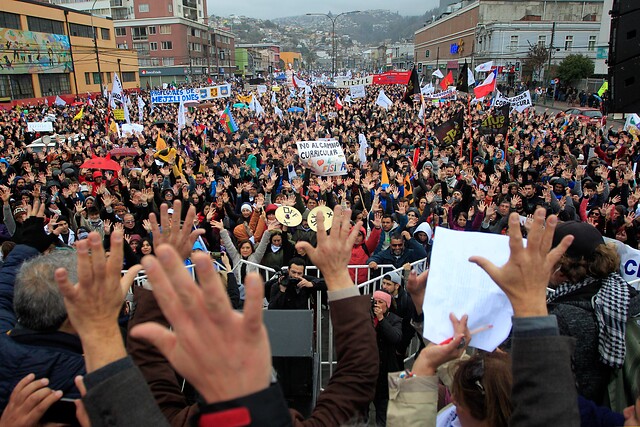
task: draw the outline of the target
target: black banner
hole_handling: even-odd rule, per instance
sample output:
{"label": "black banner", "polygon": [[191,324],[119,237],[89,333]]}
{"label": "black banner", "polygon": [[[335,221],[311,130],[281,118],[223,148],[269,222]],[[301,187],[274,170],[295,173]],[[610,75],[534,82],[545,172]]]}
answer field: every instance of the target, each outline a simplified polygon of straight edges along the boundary
{"label": "black banner", "polygon": [[499,134],[506,135],[508,129],[510,124],[509,114],[510,110],[510,104],[506,104],[500,108],[494,110],[493,114],[488,114],[482,121],[479,129],[481,134],[487,135],[495,135]]}
{"label": "black banner", "polygon": [[464,110],[459,110],[452,118],[435,128],[435,132],[436,136],[440,142],[449,145],[453,144],[457,141],[462,138],[464,129]]}

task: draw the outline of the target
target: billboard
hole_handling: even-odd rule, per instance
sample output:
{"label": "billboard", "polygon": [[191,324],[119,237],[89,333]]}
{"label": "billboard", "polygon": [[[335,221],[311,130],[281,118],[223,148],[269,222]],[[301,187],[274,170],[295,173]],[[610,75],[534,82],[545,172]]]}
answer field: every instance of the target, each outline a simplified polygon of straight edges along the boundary
{"label": "billboard", "polygon": [[56,34],[50,34],[12,29],[0,28],[0,43],[3,47],[0,57],[0,74],[22,74],[45,73],[64,73],[73,71],[73,65],[70,50],[70,42],[68,36]]}

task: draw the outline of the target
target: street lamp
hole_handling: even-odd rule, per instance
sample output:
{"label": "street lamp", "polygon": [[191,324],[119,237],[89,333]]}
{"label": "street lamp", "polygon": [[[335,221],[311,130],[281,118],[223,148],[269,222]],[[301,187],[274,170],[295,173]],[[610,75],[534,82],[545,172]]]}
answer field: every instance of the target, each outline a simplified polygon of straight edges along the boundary
{"label": "street lamp", "polygon": [[335,78],[336,56],[336,51],[335,30],[335,26],[336,22],[339,17],[344,15],[351,14],[359,13],[362,11],[357,10],[353,10],[355,11],[344,12],[334,16],[329,12],[328,14],[322,13],[306,13],[307,16],[323,16],[328,18],[332,23],[332,77]]}
{"label": "street lamp", "polygon": [[100,67],[99,51],[97,43],[97,35],[96,28],[93,22],[93,11],[95,7],[97,0],[94,0],[92,6],[90,16],[91,21],[91,25],[93,29],[93,39],[96,58],[99,78],[99,92],[102,93],[103,91],[102,82],[101,65]]}

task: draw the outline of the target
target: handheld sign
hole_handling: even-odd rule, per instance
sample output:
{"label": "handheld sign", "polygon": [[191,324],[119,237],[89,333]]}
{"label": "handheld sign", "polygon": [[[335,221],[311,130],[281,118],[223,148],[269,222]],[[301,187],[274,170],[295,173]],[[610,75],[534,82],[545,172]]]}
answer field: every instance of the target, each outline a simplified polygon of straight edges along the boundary
{"label": "handheld sign", "polygon": [[302,221],[302,216],[296,208],[288,206],[280,206],[275,212],[275,216],[279,223],[285,226],[289,227],[293,227],[299,225]]}
{"label": "handheld sign", "polygon": [[317,232],[317,216],[319,212],[322,212],[324,217],[324,222],[325,230],[329,230],[331,228],[333,220],[333,211],[326,206],[318,206],[312,210],[309,214],[308,218],[309,228],[312,230]]}

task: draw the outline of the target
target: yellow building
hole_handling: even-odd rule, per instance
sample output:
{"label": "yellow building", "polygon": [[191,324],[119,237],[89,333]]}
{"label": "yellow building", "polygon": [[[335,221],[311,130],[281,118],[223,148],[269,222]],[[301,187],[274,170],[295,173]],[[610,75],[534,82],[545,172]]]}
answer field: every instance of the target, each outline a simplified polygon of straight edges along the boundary
{"label": "yellow building", "polygon": [[[65,101],[77,94],[84,96],[89,92],[94,93],[101,92],[100,79],[109,88],[114,73],[118,73],[125,89],[139,88],[138,60],[136,51],[117,49],[113,21],[109,18],[100,17],[55,5],[28,0],[0,0],[0,105],[31,102],[36,98],[61,96]],[[97,42],[97,49],[94,43],[94,34]]]}
{"label": "yellow building", "polygon": [[294,70],[299,70],[302,65],[302,57],[301,53],[297,52],[280,52],[280,58],[284,63],[285,69],[289,68],[289,63],[291,66]]}

